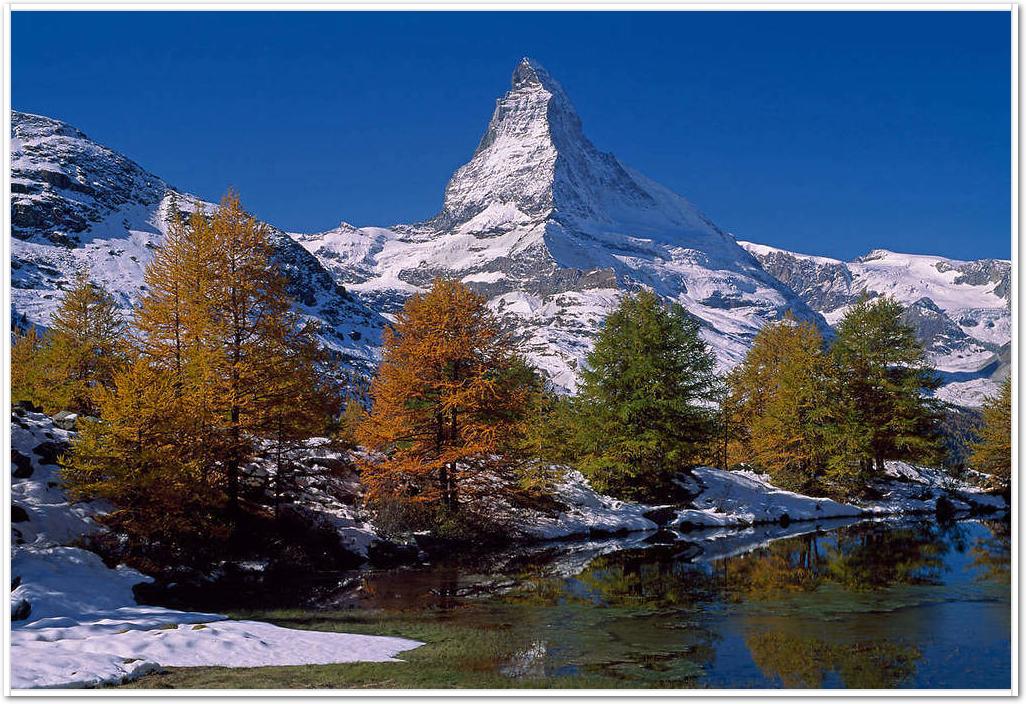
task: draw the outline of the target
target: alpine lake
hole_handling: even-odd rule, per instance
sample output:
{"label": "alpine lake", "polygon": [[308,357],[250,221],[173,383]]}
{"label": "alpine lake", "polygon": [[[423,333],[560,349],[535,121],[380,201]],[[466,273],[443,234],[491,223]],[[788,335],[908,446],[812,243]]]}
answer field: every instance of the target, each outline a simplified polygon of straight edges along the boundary
{"label": "alpine lake", "polygon": [[400,662],[236,669],[210,667],[173,669],[132,682],[128,687],[333,688],[550,688],[844,688],[1007,689],[1011,687],[1011,529],[1007,518],[940,523],[934,517],[875,521],[844,520],[671,535],[639,534],[606,539],[535,545],[512,552],[406,567],[327,574],[303,581],[266,573],[256,584],[214,589],[201,603],[173,606],[219,610],[238,618],[265,620],[285,627],[408,637],[426,644],[400,654]]}

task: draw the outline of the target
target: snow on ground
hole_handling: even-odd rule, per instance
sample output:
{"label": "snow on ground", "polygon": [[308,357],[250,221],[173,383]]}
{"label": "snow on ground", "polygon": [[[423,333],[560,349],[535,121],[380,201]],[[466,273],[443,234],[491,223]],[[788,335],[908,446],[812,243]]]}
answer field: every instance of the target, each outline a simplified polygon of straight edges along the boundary
{"label": "snow on ground", "polygon": [[690,488],[700,492],[688,509],[679,511],[672,525],[711,526],[746,525],[778,522],[786,516],[791,522],[857,516],[864,512],[858,507],[824,498],[815,498],[780,489],[772,485],[766,477],[750,472],[730,471],[700,466],[694,470]]}
{"label": "snow on ground", "polygon": [[95,553],[69,544],[99,528],[93,520],[102,508],[97,504],[70,504],[61,487],[56,462],[56,447],[69,439],[69,433],[54,427],[51,420],[42,414],[18,411],[12,425],[12,514],[13,523],[12,574],[11,688],[20,689],[43,687],[83,687],[122,682],[170,666],[212,666],[244,667],[394,660],[397,653],[420,646],[420,642],[399,638],[295,630],[252,621],[232,621],[219,614],[187,612],[136,604],[132,587],[151,578],[124,565],[109,569]]}
{"label": "snow on ground", "polygon": [[578,470],[567,470],[554,490],[560,501],[565,504],[567,510],[554,514],[546,514],[539,512],[526,512],[522,518],[523,530],[530,537],[548,540],[580,535],[655,530],[658,524],[642,515],[652,507],[641,504],[622,501],[597,493]]}
{"label": "snow on ground", "polygon": [[1007,508],[1005,501],[1001,496],[990,494],[967,482],[954,478],[939,469],[912,465],[904,462],[885,462],[888,480],[876,482],[875,487],[883,494],[882,498],[865,506],[866,512],[884,515],[919,513],[933,513],[936,509],[938,500],[943,497],[950,501],[953,510],[957,512],[968,512],[974,508],[995,509]]}
{"label": "snow on ground", "polygon": [[[686,535],[687,540],[697,539],[712,541],[726,535],[736,540],[744,530],[756,526],[778,526],[795,522],[815,522],[936,512],[938,500],[946,498],[955,513],[967,513],[975,509],[998,510],[1007,508],[1005,500],[965,481],[955,479],[942,470],[916,466],[902,462],[886,462],[887,478],[876,482],[873,487],[880,496],[878,500],[843,503],[827,498],[807,496],[778,488],[771,483],[768,476],[749,471],[729,471],[707,467],[696,467],[690,475],[684,475],[677,481],[693,498],[684,506],[656,506],[620,501],[596,492],[585,477],[575,470],[568,470],[556,488],[556,496],[565,508],[556,514],[521,510],[517,520],[523,535],[542,540],[556,540],[576,536],[599,536],[612,533],[630,533],[664,528]],[[704,539],[700,531],[713,530]]]}
{"label": "snow on ground", "polygon": [[[284,513],[290,513],[315,528],[326,530],[337,536],[341,548],[366,559],[370,545],[380,539],[373,525],[358,505],[362,491],[358,477],[345,452],[336,448],[327,437],[315,437],[304,441],[300,457],[296,457],[298,467],[293,469],[294,475],[292,482],[295,486],[279,508]],[[245,470],[248,481],[263,488],[269,495],[273,489],[275,463],[269,458],[251,463]]]}

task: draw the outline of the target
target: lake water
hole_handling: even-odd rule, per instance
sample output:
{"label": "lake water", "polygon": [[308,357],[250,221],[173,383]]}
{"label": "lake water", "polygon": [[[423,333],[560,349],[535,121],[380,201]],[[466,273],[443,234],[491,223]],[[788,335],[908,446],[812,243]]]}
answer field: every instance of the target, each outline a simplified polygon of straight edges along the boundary
{"label": "lake water", "polygon": [[[382,613],[416,613],[419,617],[501,633],[504,654],[475,664],[511,678],[566,678],[578,675],[610,676],[627,684],[719,688],[1009,688],[1011,676],[1010,527],[1007,521],[962,521],[942,527],[934,520],[769,527],[743,531],[688,534],[684,541],[647,536],[534,548],[516,553],[454,563],[356,573],[329,579],[291,596],[312,610],[352,608]],[[263,590],[268,599],[281,600],[283,592]]]}

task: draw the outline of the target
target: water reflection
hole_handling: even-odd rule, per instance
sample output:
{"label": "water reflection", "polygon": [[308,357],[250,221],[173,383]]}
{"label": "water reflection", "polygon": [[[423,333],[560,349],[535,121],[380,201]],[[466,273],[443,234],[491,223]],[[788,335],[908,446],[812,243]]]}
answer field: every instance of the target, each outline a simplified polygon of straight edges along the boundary
{"label": "water reflection", "polygon": [[[666,686],[890,688],[908,686],[1008,687],[1010,678],[1009,626],[1010,534],[1007,521],[969,522],[945,526],[923,522],[865,522],[828,531],[804,527],[791,530],[800,534],[779,538],[757,532],[711,533],[663,544],[642,542],[579,544],[570,548],[550,547],[496,558],[474,569],[446,565],[366,574],[357,604],[365,608],[413,610],[482,627],[502,627],[509,652],[489,665],[508,677],[535,678],[594,672],[634,682],[659,682]],[[963,629],[950,620],[973,619],[976,650],[986,661],[958,648]]]}
{"label": "water reflection", "polygon": [[913,673],[921,654],[914,646],[884,641],[870,641],[847,644],[836,644],[810,637],[779,632],[752,634],[745,641],[753,659],[763,674],[788,688],[821,688],[828,685],[828,675],[836,674],[842,687],[869,689],[900,687]]}

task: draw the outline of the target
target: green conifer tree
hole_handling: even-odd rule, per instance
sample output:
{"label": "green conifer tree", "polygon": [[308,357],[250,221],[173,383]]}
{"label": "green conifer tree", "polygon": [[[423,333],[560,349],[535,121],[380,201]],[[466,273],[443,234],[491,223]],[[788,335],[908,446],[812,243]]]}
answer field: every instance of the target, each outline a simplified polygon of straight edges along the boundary
{"label": "green conifer tree", "polygon": [[609,314],[582,373],[582,386],[576,403],[576,428],[580,467],[599,489],[626,498],[656,500],[667,497],[674,475],[692,466],[715,433],[715,405],[721,385],[714,372],[714,357],[699,334],[699,324],[678,305],[665,306],[654,293],[646,290],[623,297],[618,308]]}
{"label": "green conifer tree", "polygon": [[939,386],[939,381],[912,329],[901,321],[902,306],[891,298],[883,297],[872,300],[864,298],[852,307],[837,326],[837,335],[831,348],[832,376],[829,389],[833,402],[827,425],[827,444],[830,455],[830,475],[850,490],[864,486],[866,481],[883,473],[885,460],[903,460],[926,463],[940,459],[939,425],[941,406],[929,394]]}

